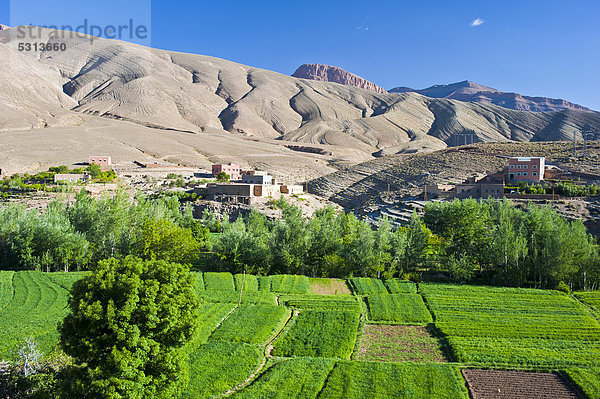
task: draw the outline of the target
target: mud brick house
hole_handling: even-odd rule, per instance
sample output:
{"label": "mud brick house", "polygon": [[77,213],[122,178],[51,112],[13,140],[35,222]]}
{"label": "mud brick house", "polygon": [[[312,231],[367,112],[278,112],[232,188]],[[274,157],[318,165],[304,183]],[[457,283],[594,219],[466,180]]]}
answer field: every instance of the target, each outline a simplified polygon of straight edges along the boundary
{"label": "mud brick house", "polygon": [[90,165],[95,164],[100,166],[101,170],[106,171],[104,170],[109,170],[111,169],[112,161],[110,156],[90,156],[88,162]]}
{"label": "mud brick house", "polygon": [[219,173],[223,172],[230,176],[230,180],[240,180],[242,171],[240,166],[235,164],[230,163],[228,164],[216,164],[212,165],[212,177],[216,177]]}
{"label": "mud brick house", "polygon": [[514,157],[509,159],[507,170],[507,179],[509,183],[519,181],[533,182],[538,183],[544,179],[545,163],[545,157]]}

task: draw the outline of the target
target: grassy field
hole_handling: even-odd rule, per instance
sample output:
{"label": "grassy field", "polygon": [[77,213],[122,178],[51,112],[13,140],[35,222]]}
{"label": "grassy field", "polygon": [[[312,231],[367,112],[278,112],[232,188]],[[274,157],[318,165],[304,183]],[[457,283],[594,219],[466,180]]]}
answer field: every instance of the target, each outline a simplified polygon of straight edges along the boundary
{"label": "grassy field", "polygon": [[199,347],[190,357],[190,383],[184,395],[188,399],[206,398],[223,393],[235,386],[243,382],[256,370],[263,360],[262,348],[256,345],[240,344],[220,342],[211,342]]}
{"label": "grassy field", "polygon": [[[197,293],[200,298],[198,335],[185,347],[190,356],[191,379],[184,398],[210,398],[234,389],[233,397],[248,398],[386,398],[391,397],[468,398],[460,371],[464,367],[558,371],[591,398],[600,398],[600,325],[597,319],[600,302],[600,292],[576,293],[572,296],[557,291],[423,283],[417,284],[397,279],[383,280],[358,277],[347,280],[312,278],[291,275],[259,276],[195,271]],[[58,342],[57,324],[67,313],[68,290],[85,273],[53,273],[0,271],[0,360],[13,360],[16,346],[27,337],[34,337],[43,352],[48,353]]]}
{"label": "grassy field", "polygon": [[253,344],[264,344],[272,335],[276,331],[281,328],[283,324],[290,315],[291,311],[282,306],[262,305],[241,305],[218,327],[210,337],[210,341],[215,341],[238,342]]}
{"label": "grassy field", "polygon": [[356,277],[348,279],[351,287],[352,287],[353,292],[359,295],[363,295],[377,293],[388,293],[388,291],[384,284],[382,280],[371,278]]}
{"label": "grassy field", "polygon": [[587,369],[581,368],[570,368],[566,370],[567,377],[574,383],[574,385],[581,389],[588,398],[600,398],[600,368]]}
{"label": "grassy field", "polygon": [[381,363],[357,362],[338,362],[328,378],[326,384],[318,398],[344,398],[351,399],[374,398],[426,398],[431,399],[444,398],[470,398],[457,368],[449,365],[437,364],[422,365],[407,363]]}
{"label": "grassy field", "polygon": [[458,362],[481,364],[485,366],[520,367],[564,367],[574,365],[597,365],[600,361],[600,326],[597,321],[583,305],[574,299],[560,292],[524,289],[422,284],[420,290],[435,318],[435,324],[442,334],[447,335],[448,342]]}
{"label": "grassy field", "polygon": [[369,310],[368,315],[370,321],[375,322],[389,324],[426,324],[432,322],[432,317],[419,294],[371,294],[366,297],[367,305]]}
{"label": "grassy field", "polygon": [[306,356],[317,357],[331,357],[349,359],[355,344],[359,320],[359,314],[355,312],[306,310],[299,314],[289,330],[274,345],[273,356],[300,357]]}
{"label": "grassy field", "polygon": [[297,358],[280,362],[269,368],[260,378],[247,388],[234,395],[233,398],[248,399],[286,399],[294,397],[301,398],[316,398],[323,387],[327,377],[335,365],[335,360],[322,358]]}
{"label": "grassy field", "polygon": [[579,292],[575,293],[575,297],[590,308],[596,316],[596,317],[600,318],[600,294],[599,290],[594,292]]}
{"label": "grassy field", "polygon": [[48,352],[55,346],[58,338],[57,323],[63,319],[67,312],[67,305],[68,291],[53,282],[46,274],[35,271],[16,272],[12,276],[2,273],[2,299],[0,303],[5,303],[0,313],[0,358],[13,359],[15,347],[26,338],[33,337],[43,351]]}

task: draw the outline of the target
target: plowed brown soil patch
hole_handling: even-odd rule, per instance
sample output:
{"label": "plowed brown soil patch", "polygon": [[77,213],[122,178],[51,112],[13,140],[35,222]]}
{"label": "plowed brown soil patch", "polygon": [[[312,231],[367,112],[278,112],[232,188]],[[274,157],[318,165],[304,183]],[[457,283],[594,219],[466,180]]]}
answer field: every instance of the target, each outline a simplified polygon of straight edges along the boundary
{"label": "plowed brown soil patch", "polygon": [[514,371],[485,370],[462,370],[462,373],[466,380],[473,399],[576,399],[584,398],[560,378],[557,374],[551,373],[520,372]]}
{"label": "plowed brown soil patch", "polygon": [[380,325],[370,325],[368,324],[363,327],[363,331],[357,356],[357,360],[396,362],[408,361],[423,362],[445,362],[438,340],[432,336],[425,327],[419,326],[402,326]]}
{"label": "plowed brown soil patch", "polygon": [[328,279],[310,278],[310,289],[311,293],[315,294],[324,295],[347,295],[352,294],[345,280],[337,279]]}

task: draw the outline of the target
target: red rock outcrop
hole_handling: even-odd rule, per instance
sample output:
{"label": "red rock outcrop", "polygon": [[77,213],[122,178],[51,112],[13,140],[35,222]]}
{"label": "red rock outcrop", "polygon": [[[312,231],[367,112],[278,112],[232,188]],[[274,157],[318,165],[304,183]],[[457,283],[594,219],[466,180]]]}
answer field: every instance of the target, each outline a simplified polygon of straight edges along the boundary
{"label": "red rock outcrop", "polygon": [[361,77],[346,71],[343,69],[338,67],[320,64],[303,64],[291,75],[294,77],[322,81],[332,82],[361,88],[378,93],[387,93],[386,90],[367,80]]}

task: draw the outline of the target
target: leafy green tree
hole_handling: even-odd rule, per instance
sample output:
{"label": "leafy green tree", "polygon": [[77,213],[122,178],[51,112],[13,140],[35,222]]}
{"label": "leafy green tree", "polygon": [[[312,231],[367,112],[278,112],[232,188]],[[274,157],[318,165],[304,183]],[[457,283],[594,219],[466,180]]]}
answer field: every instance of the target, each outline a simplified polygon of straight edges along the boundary
{"label": "leafy green tree", "polygon": [[164,219],[149,219],[143,225],[139,234],[136,238],[137,242],[137,252],[142,258],[149,259],[168,260],[179,263],[191,263],[198,258],[201,247],[190,229],[183,228],[178,226],[172,222]]}
{"label": "leafy green tree", "polygon": [[217,183],[218,182],[228,182],[230,179],[230,175],[229,175],[225,172],[219,172],[216,176]]}
{"label": "leafy green tree", "polygon": [[193,336],[197,328],[197,315],[198,301],[195,293],[193,276],[189,272],[188,268],[180,264],[154,260],[143,260],[129,256],[122,260],[112,259],[99,262],[92,272],[74,285],[69,302],[70,312],[59,327],[62,349],[74,359],[75,364],[67,369],[61,376],[61,389],[64,397],[83,398],[178,398],[188,379],[188,361],[183,347]]}
{"label": "leafy green tree", "polygon": [[93,164],[95,163],[91,164],[86,167],[86,171],[88,171],[93,179],[96,179],[102,172],[101,167],[97,164]]}

